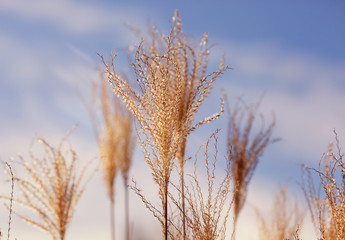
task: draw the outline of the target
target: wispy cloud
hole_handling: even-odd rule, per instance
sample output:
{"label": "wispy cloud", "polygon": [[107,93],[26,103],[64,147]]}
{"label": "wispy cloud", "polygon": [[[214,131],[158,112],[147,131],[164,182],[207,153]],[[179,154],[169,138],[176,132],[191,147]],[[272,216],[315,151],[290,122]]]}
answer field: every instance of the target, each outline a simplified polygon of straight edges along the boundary
{"label": "wispy cloud", "polygon": [[[305,89],[312,89],[314,85],[325,83],[335,85],[337,89],[342,82],[343,77],[345,73],[345,62],[330,62],[322,58],[304,53],[296,52],[290,49],[285,49],[276,45],[259,43],[253,44],[235,44],[225,42],[226,50],[229,56],[230,64],[234,69],[234,73],[238,72],[245,81],[249,80],[254,83],[256,81],[261,85],[267,88],[273,87],[283,91],[298,91],[298,88]],[[242,79],[232,81],[236,84]],[[342,83],[342,90],[345,86]]]}
{"label": "wispy cloud", "polygon": [[345,63],[332,63],[318,57],[296,53],[283,49],[259,44],[246,46],[239,44],[228,44],[227,51],[231,57],[230,61],[234,69],[227,74],[228,81],[224,81],[226,90],[234,97],[243,96],[250,101],[256,101],[265,92],[265,96],[261,108],[266,117],[270,117],[272,112],[276,114],[277,121],[276,134],[285,140],[279,145],[284,145],[285,152],[288,156],[301,154],[307,159],[312,159],[319,156],[326,147],[329,141],[335,139],[332,132],[335,128],[338,132],[345,133],[343,105],[345,101],[343,78],[345,74]]}
{"label": "wispy cloud", "polygon": [[41,71],[39,62],[33,49],[29,45],[19,41],[17,39],[7,35],[0,34],[0,47],[1,55],[0,59],[2,71],[1,75],[2,83],[7,82],[7,83],[14,82],[20,82],[24,84],[32,83],[33,81],[37,80],[39,75]]}
{"label": "wispy cloud", "polygon": [[118,31],[123,25],[126,19],[131,19],[135,22],[140,13],[134,11],[128,12],[119,8],[106,8],[99,5],[77,1],[59,0],[61,1],[49,0],[32,0],[28,1],[18,0],[5,0],[0,2],[0,11],[7,14],[14,15],[16,18],[34,22],[42,22],[50,24],[64,31],[74,34],[84,34],[93,33],[99,31],[106,31],[107,27],[112,32],[116,27]]}

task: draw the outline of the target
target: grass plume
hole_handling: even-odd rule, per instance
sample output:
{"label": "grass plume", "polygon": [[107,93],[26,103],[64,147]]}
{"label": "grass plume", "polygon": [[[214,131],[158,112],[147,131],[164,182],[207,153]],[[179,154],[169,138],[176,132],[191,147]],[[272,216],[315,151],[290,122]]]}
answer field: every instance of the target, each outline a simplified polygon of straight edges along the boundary
{"label": "grass plume", "polygon": [[[189,175],[190,181],[185,187],[186,211],[187,232],[186,237],[188,239],[217,240],[225,239],[227,222],[229,216],[230,210],[233,205],[233,192],[231,188],[231,179],[232,179],[230,167],[231,166],[227,165],[223,175],[218,169],[216,172],[216,166],[219,166],[218,159],[218,130],[213,133],[205,144],[199,148],[195,155],[194,166],[194,170],[193,174]],[[182,239],[183,233],[181,228],[179,228],[178,224],[171,224],[175,226],[176,237],[173,239]],[[201,155],[204,161],[204,171],[199,171],[198,166]],[[203,186],[203,182],[204,178],[199,175],[206,176],[206,187]],[[180,208],[182,207],[178,201],[174,200],[175,204]]]}
{"label": "grass plume", "polygon": [[246,199],[248,185],[252,177],[259,160],[267,146],[274,141],[271,137],[275,125],[275,121],[274,119],[266,129],[263,123],[261,127],[257,132],[254,132],[254,122],[256,118],[257,112],[260,102],[254,105],[246,105],[243,101],[239,100],[237,104],[232,109],[228,106],[228,128],[227,145],[230,153],[229,160],[236,190],[234,198],[234,203],[235,225]]}
{"label": "grass plume", "polygon": [[[115,239],[115,181],[118,171],[121,171],[123,177],[125,190],[126,228],[126,239],[129,239],[129,217],[128,194],[128,174],[131,164],[132,153],[134,148],[135,142],[132,132],[132,115],[115,96],[109,93],[108,85],[106,79],[101,77],[99,82],[94,85],[94,93],[93,100],[95,107],[90,113],[91,118],[98,143],[101,162],[103,173],[104,182],[106,186],[108,197],[110,201],[110,213],[111,235],[113,240]],[[101,128],[97,127],[101,124]]]}
{"label": "grass plume", "polygon": [[304,218],[304,213],[299,207],[297,201],[291,207],[288,203],[287,188],[286,186],[277,193],[271,212],[271,218],[264,218],[261,213],[257,210],[257,215],[259,220],[258,231],[260,240],[295,239],[298,235],[298,231],[296,231],[302,223]]}
{"label": "grass plume", "polygon": [[[206,75],[209,51],[207,44],[208,38],[206,33],[202,38],[199,51],[194,47],[189,45],[183,33],[181,21],[176,11],[173,21],[171,32],[167,37],[160,33],[154,27],[154,36],[151,44],[146,48],[143,41],[137,49],[132,67],[138,86],[139,92],[127,81],[117,74],[114,64],[114,55],[109,65],[102,57],[106,72],[115,92],[123,101],[139,122],[141,130],[139,131],[140,143],[143,149],[146,161],[152,171],[153,178],[159,188],[158,192],[161,200],[163,221],[161,221],[164,232],[165,239],[168,239],[168,189],[171,173],[174,163],[174,158],[178,158],[180,169],[180,175],[183,181],[184,154],[187,135],[198,127],[219,117],[223,110],[198,122],[192,126],[193,119],[198,109],[210,90],[214,82],[226,69],[222,60],[218,70]],[[183,216],[184,226],[185,230],[185,220]]]}
{"label": "grass plume", "polygon": [[21,198],[14,198],[13,201],[32,211],[38,216],[39,220],[29,216],[23,216],[14,211],[21,219],[49,233],[54,240],[64,240],[68,226],[73,215],[76,204],[85,188],[85,185],[82,185],[82,180],[85,172],[88,165],[86,165],[79,174],[76,173],[78,162],[77,154],[71,146],[66,146],[66,140],[70,133],[69,131],[56,148],[40,137],[39,141],[43,146],[44,152],[42,157],[38,157],[30,150],[30,160],[23,159],[25,158],[18,153],[19,163],[24,169],[28,178],[13,177],[17,184]]}
{"label": "grass plume", "polygon": [[[311,214],[313,223],[315,228],[319,234],[320,239],[324,240],[337,239],[345,239],[345,166],[338,139],[335,132],[337,153],[333,151],[333,143],[331,142],[328,147],[328,151],[324,154],[320,160],[318,169],[313,168],[309,168],[302,164],[302,188],[307,201],[309,210]],[[319,187],[317,189],[314,182],[313,173],[318,176]]]}

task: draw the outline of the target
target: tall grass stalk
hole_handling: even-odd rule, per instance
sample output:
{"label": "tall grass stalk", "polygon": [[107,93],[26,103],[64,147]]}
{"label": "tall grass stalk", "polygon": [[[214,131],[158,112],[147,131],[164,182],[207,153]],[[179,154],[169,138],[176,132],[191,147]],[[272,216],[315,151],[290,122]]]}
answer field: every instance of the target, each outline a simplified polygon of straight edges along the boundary
{"label": "tall grass stalk", "polygon": [[[345,165],[341,151],[336,133],[335,132],[336,140],[336,151],[333,150],[333,142],[329,144],[328,150],[319,161],[319,166],[317,169],[308,167],[302,164],[302,188],[307,201],[309,210],[311,214],[314,226],[319,235],[322,240],[339,239],[345,239]],[[315,185],[315,173],[318,178]]]}
{"label": "tall grass stalk", "polygon": [[[11,239],[10,238],[10,235],[12,219],[13,207],[14,189],[14,182],[15,180],[11,165],[7,162],[5,162],[6,165],[9,171],[9,172],[11,179],[11,190],[10,197],[9,199],[10,203],[8,207],[9,211],[8,222],[7,236],[7,240]],[[1,230],[0,232],[0,239],[1,237]]]}
{"label": "tall grass stalk", "polygon": [[128,240],[130,239],[130,229],[129,208],[129,204],[128,181],[128,174],[131,166],[133,150],[135,146],[135,138],[133,135],[133,127],[132,125],[133,121],[131,113],[127,112],[127,110],[122,110],[127,113],[123,115],[121,119],[121,123],[119,127],[121,142],[121,153],[119,161],[119,167],[121,171],[123,179],[125,195],[125,239]]}
{"label": "tall grass stalk", "polygon": [[228,128],[227,145],[230,153],[229,160],[234,181],[235,193],[234,205],[235,225],[236,225],[240,212],[245,202],[248,186],[259,160],[267,146],[271,143],[278,140],[271,137],[275,124],[275,119],[265,128],[264,123],[259,130],[254,130],[254,123],[257,116],[257,110],[261,101],[254,105],[247,105],[240,99],[236,105],[232,108],[228,107]]}
{"label": "tall grass stalk", "polygon": [[128,172],[130,168],[133,149],[135,144],[135,139],[132,134],[132,117],[131,113],[127,111],[119,100],[113,95],[109,94],[109,91],[107,81],[101,76],[99,83],[94,84],[94,93],[93,100],[96,108],[91,110],[90,114],[94,129],[98,142],[99,150],[103,173],[104,180],[107,190],[108,196],[110,203],[110,220],[111,238],[114,240],[115,238],[115,181],[118,171],[121,171],[123,176],[125,191],[125,217],[126,221],[125,225],[126,239],[129,239],[129,216],[128,195],[128,191],[127,187],[128,183]]}
{"label": "tall grass stalk", "polygon": [[[193,119],[198,109],[210,90],[215,80],[227,69],[222,60],[218,70],[206,75],[207,61],[209,53],[207,34],[203,36],[199,49],[188,44],[182,30],[182,24],[177,12],[173,18],[171,33],[167,36],[162,35],[154,28],[152,44],[146,48],[143,41],[137,49],[132,67],[138,86],[139,91],[127,81],[117,74],[114,64],[115,54],[109,64],[102,58],[109,81],[113,86],[114,91],[123,101],[139,122],[141,128],[138,132],[146,161],[152,171],[153,178],[158,186],[158,190],[161,201],[162,212],[161,221],[165,239],[168,239],[168,190],[172,168],[174,164],[174,158],[178,159],[183,196],[184,194],[184,182],[183,178],[184,155],[187,135],[198,127],[219,117],[223,110],[203,120],[192,126]],[[185,210],[182,209],[183,228],[185,233]],[[182,199],[184,206],[184,195]],[[152,210],[151,206],[146,206]],[[159,215],[156,211],[155,215]]]}

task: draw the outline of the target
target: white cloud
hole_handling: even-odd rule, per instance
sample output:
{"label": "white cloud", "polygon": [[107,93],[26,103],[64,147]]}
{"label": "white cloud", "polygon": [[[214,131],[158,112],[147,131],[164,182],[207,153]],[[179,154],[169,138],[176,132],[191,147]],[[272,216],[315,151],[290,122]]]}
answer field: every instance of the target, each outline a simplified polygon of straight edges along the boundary
{"label": "white cloud", "polygon": [[233,44],[228,47],[233,63],[234,70],[229,71],[224,78],[230,79],[227,81],[221,80],[222,84],[230,96],[237,97],[243,95],[249,102],[255,102],[261,95],[265,93],[260,109],[269,121],[272,111],[276,114],[277,123],[275,134],[285,140],[279,144],[285,146],[283,154],[290,156],[302,154],[306,159],[317,161],[327,146],[328,142],[334,139],[333,129],[337,130],[341,139],[345,134],[345,114],[344,110],[345,97],[343,93],[345,86],[342,80],[345,73],[344,63],[333,64],[318,58],[260,45],[250,46],[245,46]]}
{"label": "white cloud", "polygon": [[[302,96],[295,96],[284,91],[267,91],[259,110],[264,114],[267,125],[271,120],[271,116],[274,111],[276,119],[276,127],[274,131],[274,136],[283,139],[272,148],[280,149],[276,156],[284,157],[289,159],[295,163],[297,159],[304,158],[306,162],[310,161],[315,163],[326,149],[329,142],[334,140],[333,129],[337,131],[342,145],[345,145],[345,126],[344,122],[345,116],[345,112],[340,110],[344,108],[345,97],[339,92],[329,86],[319,86],[309,90],[309,93]],[[234,87],[229,86],[228,88],[232,95],[239,93],[245,93],[244,99],[250,99],[249,101],[256,101],[260,95],[260,91],[254,89],[250,90],[246,88]]]}
{"label": "white cloud", "polygon": [[[259,44],[247,45],[235,43],[228,43],[224,42],[225,48],[229,57],[228,61],[234,69],[229,76],[230,78],[233,75],[242,77],[231,81],[238,85],[242,80],[249,81],[255,86],[259,84],[268,88],[273,87],[287,90],[291,90],[291,87],[309,88],[316,84],[324,83],[331,84],[341,84],[345,71],[345,62],[332,63],[318,57],[291,51],[267,44]],[[341,88],[345,88],[344,84]],[[258,81],[255,85],[255,81]]]}
{"label": "white cloud", "polygon": [[330,94],[333,91],[321,86],[303,98],[292,99],[291,97],[283,94],[279,95],[275,94],[271,99],[266,99],[271,102],[272,102],[275,107],[278,118],[278,131],[287,141],[286,151],[291,151],[296,154],[303,153],[307,156],[318,157],[314,154],[320,155],[327,147],[328,142],[334,139],[332,131],[335,129],[339,132],[340,136],[345,134],[345,126],[344,122],[345,114],[342,110],[345,99],[341,94]]}
{"label": "white cloud", "polygon": [[125,10],[118,8],[109,9],[103,8],[98,5],[83,2],[63,0],[58,1],[52,0],[31,0],[27,1],[19,0],[5,0],[0,2],[0,12],[15,14],[16,17],[34,22],[36,21],[49,23],[54,25],[62,30],[66,30],[70,33],[75,34],[93,33],[102,30],[102,31],[106,30],[113,31],[115,26],[119,30],[123,29],[123,25],[126,19],[130,19],[136,23],[140,23],[140,21],[135,21],[140,14],[134,10],[130,12],[126,12]]}
{"label": "white cloud", "polygon": [[36,57],[32,50],[27,44],[23,43],[12,37],[8,36],[4,34],[0,34],[0,50],[2,54],[0,58],[1,66],[4,70],[2,72],[2,81],[9,83],[10,82],[19,82],[26,85],[31,83],[37,80],[40,75],[41,67],[40,63]]}

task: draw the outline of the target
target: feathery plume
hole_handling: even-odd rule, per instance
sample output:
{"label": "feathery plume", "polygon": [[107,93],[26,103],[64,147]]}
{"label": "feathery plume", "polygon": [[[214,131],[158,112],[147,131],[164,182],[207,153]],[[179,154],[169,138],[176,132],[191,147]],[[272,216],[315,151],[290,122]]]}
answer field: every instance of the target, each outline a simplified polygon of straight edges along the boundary
{"label": "feathery plume", "polygon": [[[17,185],[22,198],[14,198],[13,202],[31,210],[38,216],[40,220],[27,216],[21,215],[14,211],[21,219],[49,233],[54,240],[61,240],[65,239],[66,231],[74,212],[77,203],[87,184],[82,184],[83,177],[87,168],[91,164],[86,164],[79,174],[77,173],[78,157],[72,146],[66,147],[66,141],[70,133],[69,131],[63,139],[62,139],[57,147],[50,145],[47,141],[42,138],[38,139],[39,143],[43,144],[44,152],[42,157],[38,157],[30,150],[30,159],[26,160],[21,154],[18,154],[19,162],[27,174],[28,178],[13,177]],[[2,198],[8,198],[3,195]]]}
{"label": "feathery plume", "polygon": [[[337,154],[333,150],[333,143],[329,143],[328,151],[324,154],[320,160],[318,169],[312,168],[302,165],[302,188],[305,196],[315,229],[319,233],[319,237],[323,240],[340,239],[345,239],[345,166],[339,143],[336,132],[334,131],[336,138]],[[314,182],[313,173],[317,173],[319,186],[317,189]]]}
{"label": "feathery plume", "polygon": [[227,141],[228,151],[230,152],[229,159],[235,187],[234,205],[235,223],[236,224],[240,212],[246,200],[247,188],[252,177],[259,160],[267,146],[278,139],[272,139],[271,137],[275,124],[275,120],[265,129],[264,123],[258,132],[253,132],[253,126],[260,101],[256,104],[251,106],[246,105],[243,101],[239,101],[232,110],[228,106],[228,112],[229,116],[228,121],[228,132]]}
{"label": "feathery plume", "polygon": [[[163,216],[162,226],[164,230],[165,240],[168,236],[168,189],[170,176],[176,156],[180,166],[181,178],[183,178],[184,153],[187,135],[198,127],[219,117],[223,110],[203,120],[192,126],[193,119],[199,107],[211,89],[213,82],[227,69],[222,60],[218,70],[210,74],[206,74],[209,51],[207,44],[208,38],[206,33],[203,37],[199,51],[194,47],[188,45],[182,30],[182,24],[177,11],[173,20],[171,32],[167,37],[160,33],[154,27],[152,44],[145,48],[143,40],[136,51],[135,58],[132,66],[138,86],[139,92],[127,81],[118,75],[114,66],[114,55],[109,65],[101,55],[105,67],[105,71],[116,95],[120,97],[136,118],[141,128],[138,132],[146,161],[152,171],[152,175],[159,188],[159,195],[161,199]],[[182,217],[184,222],[184,211]]]}

